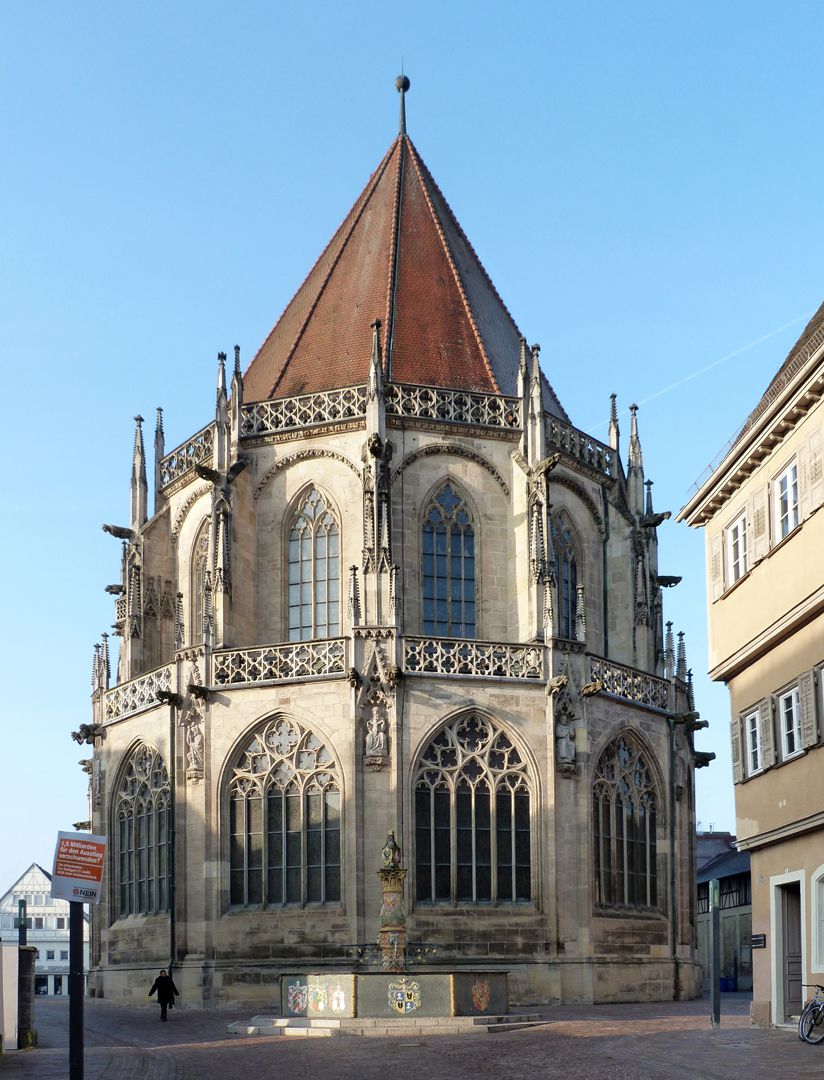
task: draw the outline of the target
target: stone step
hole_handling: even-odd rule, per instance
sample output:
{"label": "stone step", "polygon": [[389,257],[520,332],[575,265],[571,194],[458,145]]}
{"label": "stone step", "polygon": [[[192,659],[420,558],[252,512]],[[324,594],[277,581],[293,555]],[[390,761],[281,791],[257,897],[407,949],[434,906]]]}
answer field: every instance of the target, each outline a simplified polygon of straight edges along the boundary
{"label": "stone step", "polygon": [[402,1037],[410,1035],[481,1034],[505,1031],[514,1031],[549,1023],[535,1012],[481,1017],[357,1018],[353,1019],[313,1018],[286,1018],[256,1014],[249,1022],[235,1022],[227,1026],[228,1033],[250,1036],[326,1037],[344,1035],[371,1037],[387,1036]]}

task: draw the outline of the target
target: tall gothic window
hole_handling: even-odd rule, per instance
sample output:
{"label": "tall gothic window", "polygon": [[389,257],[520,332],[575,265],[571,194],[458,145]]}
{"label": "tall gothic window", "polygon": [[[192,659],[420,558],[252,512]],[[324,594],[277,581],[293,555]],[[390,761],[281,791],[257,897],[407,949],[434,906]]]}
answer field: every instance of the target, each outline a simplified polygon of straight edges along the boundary
{"label": "tall gothic window", "polygon": [[337,764],[332,754],[316,735],[290,719],[278,717],[257,731],[243,749],[229,783],[230,901],[232,906],[339,903],[341,898],[341,797]]}
{"label": "tall gothic window", "polygon": [[209,569],[209,544],[210,522],[208,518],[202,523],[197,533],[193,549],[191,564],[191,600],[190,609],[191,625],[190,636],[192,644],[200,644],[203,640],[207,573]]}
{"label": "tall gothic window", "polygon": [[422,536],[423,632],[444,636],[474,638],[476,633],[475,594],[475,534],[465,501],[447,482],[434,497],[425,515]]}
{"label": "tall gothic window", "polygon": [[415,780],[416,892],[417,902],[464,902],[469,903],[530,901],[531,893],[530,794],[526,765],[510,739],[483,716],[473,713],[463,715],[442,729],[421,754]]}
{"label": "tall gothic window", "polygon": [[338,523],[318,490],[312,486],[305,496],[292,524],[289,537],[289,641],[337,636],[340,626],[340,540]]}
{"label": "tall gothic window", "polygon": [[113,818],[116,824],[115,843],[116,891],[118,916],[161,913],[169,911],[169,823],[170,789],[168,772],[158,752],[145,745],[135,749],[127,763],[115,797]]}
{"label": "tall gothic window", "polygon": [[559,636],[566,639],[574,639],[576,635],[576,616],[578,573],[575,540],[573,530],[565,515],[561,515],[553,523],[552,529],[557,589],[558,623]]}
{"label": "tall gothic window", "polygon": [[644,752],[629,735],[622,735],[601,754],[595,773],[593,799],[594,839],[595,899],[598,904],[655,908],[658,903],[657,879],[656,796],[653,775]]}

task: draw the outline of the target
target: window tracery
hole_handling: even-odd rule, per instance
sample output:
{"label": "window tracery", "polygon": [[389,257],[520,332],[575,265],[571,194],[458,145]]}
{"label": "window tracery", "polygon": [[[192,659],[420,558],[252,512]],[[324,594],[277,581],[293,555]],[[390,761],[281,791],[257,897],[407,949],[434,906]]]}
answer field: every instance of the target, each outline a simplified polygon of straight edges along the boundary
{"label": "window tracery", "polygon": [[341,900],[341,796],[338,766],[333,754],[315,734],[289,718],[277,717],[255,732],[241,751],[229,783],[230,902],[231,906],[337,903]]}
{"label": "window tracery", "polygon": [[168,772],[158,751],[143,744],[134,750],[127,763],[117,790],[113,816],[116,823],[115,852],[117,912],[120,918],[138,914],[155,914],[169,911],[169,830],[170,788]]}
{"label": "window tracery", "polygon": [[576,611],[579,568],[576,539],[573,527],[566,514],[560,514],[553,520],[552,527],[553,551],[557,593],[558,619],[558,631],[560,638],[571,639],[576,638]]}
{"label": "window tracery", "polygon": [[447,481],[433,497],[424,516],[422,541],[423,633],[441,636],[474,638],[476,634],[475,557],[475,532],[466,502]]}
{"label": "window tracery", "polygon": [[289,573],[289,641],[337,636],[340,631],[340,538],[338,522],[321,494],[315,487],[311,487],[303,498],[290,530],[288,551]]}
{"label": "window tracery", "polygon": [[653,908],[658,905],[657,872],[657,803],[655,781],[645,753],[631,736],[623,735],[604,750],[596,766],[593,793],[595,895],[596,903],[604,905],[624,905]]}
{"label": "window tracery", "polygon": [[441,903],[525,902],[531,900],[530,788],[526,764],[509,737],[481,714],[471,713],[462,715],[440,730],[421,754],[415,778],[416,898],[419,903]]}
{"label": "window tracery", "polygon": [[199,527],[194,544],[191,565],[191,602],[190,606],[191,624],[191,644],[199,644],[203,642],[206,611],[206,586],[209,569],[210,539],[210,522],[207,517]]}

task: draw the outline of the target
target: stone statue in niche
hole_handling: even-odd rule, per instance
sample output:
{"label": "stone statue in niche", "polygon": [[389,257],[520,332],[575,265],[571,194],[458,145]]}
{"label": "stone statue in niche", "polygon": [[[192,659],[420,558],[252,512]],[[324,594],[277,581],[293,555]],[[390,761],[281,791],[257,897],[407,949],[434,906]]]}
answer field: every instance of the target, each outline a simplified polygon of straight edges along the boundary
{"label": "stone statue in niche", "polygon": [[555,727],[556,749],[556,762],[562,771],[570,771],[574,770],[576,752],[574,743],[575,739],[574,718],[566,709],[559,711]]}
{"label": "stone statue in niche", "polygon": [[381,852],[381,856],[383,868],[392,869],[399,867],[401,859],[401,851],[395,839],[394,831],[390,831],[387,836],[386,842]]}
{"label": "stone statue in niche", "polygon": [[367,728],[365,740],[365,754],[369,756],[384,756],[387,751],[386,721],[380,705],[374,705],[371,710],[371,715],[367,723]]}
{"label": "stone statue in niche", "polygon": [[188,764],[187,775],[193,779],[201,777],[203,772],[203,732],[200,717],[194,717],[186,726],[186,739],[188,755]]}

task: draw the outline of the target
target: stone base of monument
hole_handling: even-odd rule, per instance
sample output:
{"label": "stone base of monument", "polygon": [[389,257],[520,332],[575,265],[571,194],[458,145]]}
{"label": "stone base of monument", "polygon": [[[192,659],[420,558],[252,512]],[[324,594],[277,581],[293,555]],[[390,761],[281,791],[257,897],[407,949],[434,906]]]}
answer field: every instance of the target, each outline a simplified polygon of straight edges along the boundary
{"label": "stone base of monument", "polygon": [[481,1033],[488,1031],[519,1028],[543,1022],[539,1014],[509,1014],[507,973],[498,971],[463,971],[391,974],[375,973],[294,973],[281,976],[281,1016],[254,1016],[249,1023],[232,1023],[227,1030],[235,1034],[328,1036],[342,1034],[356,1035]]}

